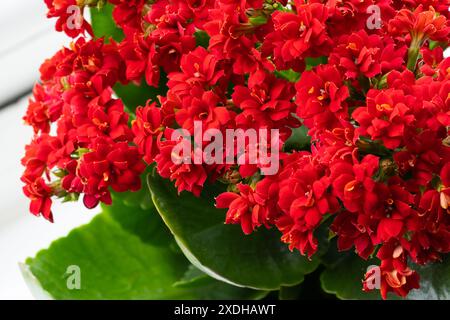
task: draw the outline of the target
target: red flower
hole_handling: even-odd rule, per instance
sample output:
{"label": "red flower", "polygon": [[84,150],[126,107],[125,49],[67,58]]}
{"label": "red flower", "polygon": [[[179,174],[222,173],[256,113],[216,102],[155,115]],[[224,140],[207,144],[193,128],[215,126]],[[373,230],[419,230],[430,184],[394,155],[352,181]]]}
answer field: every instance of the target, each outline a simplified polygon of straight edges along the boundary
{"label": "red flower", "polygon": [[28,183],[29,181],[33,181],[39,177],[43,176],[49,179],[50,171],[62,161],[65,156],[60,150],[62,146],[60,139],[56,137],[50,136],[47,134],[43,134],[40,136],[36,136],[28,146],[27,144],[25,155],[22,159],[22,165],[25,166],[25,170],[21,178],[23,182]]}
{"label": "red flower", "polygon": [[136,147],[130,147],[127,143],[122,142],[111,144],[106,140],[100,138],[95,141],[95,146],[91,152],[84,154],[80,161],[78,173],[84,186],[84,204],[89,208],[95,207],[100,201],[106,204],[112,204],[109,186],[116,192],[137,191],[141,188],[141,181],[140,174],[144,171],[145,166],[139,158],[139,154]]}
{"label": "red flower", "polygon": [[43,217],[53,223],[53,216],[51,210],[51,206],[52,202],[51,197],[53,194],[52,189],[46,184],[42,178],[37,178],[34,180],[25,180],[26,184],[23,188],[24,194],[31,200],[30,205],[30,212],[37,216],[42,215]]}
{"label": "red flower", "polygon": [[361,135],[368,136],[373,140],[382,140],[384,145],[390,149],[396,149],[403,141],[407,127],[413,126],[414,116],[411,109],[414,107],[415,101],[414,97],[410,96],[405,96],[403,92],[399,90],[389,89],[384,91],[372,90],[367,93],[367,106],[356,109],[353,114],[354,119],[358,122],[360,126],[357,130],[357,134]]}
{"label": "red flower", "polygon": [[[419,288],[419,277],[417,273],[409,268],[407,264],[407,256],[403,248],[396,241],[391,241],[381,247],[376,256],[381,260],[380,272],[381,278],[380,289],[383,299],[386,299],[389,292],[395,292],[398,296],[406,297],[410,290]],[[364,283],[364,289],[369,290],[365,281]]]}
{"label": "red flower", "polygon": [[[283,129],[283,127],[295,127],[299,125],[295,118],[292,116],[295,106],[292,102],[294,91],[293,85],[284,80],[275,78],[274,76],[268,74],[261,70],[251,74],[249,78],[247,86],[239,85],[235,86],[232,96],[233,103],[243,111],[234,119],[238,127],[245,127],[249,126],[258,128],[262,127]],[[284,133],[288,135],[280,139],[285,140],[289,137],[291,130],[287,129]]]}
{"label": "red flower", "polygon": [[[257,60],[253,49],[256,42],[256,33],[259,27],[249,23],[248,18],[242,10],[239,15],[237,10],[230,13],[223,11],[220,4],[218,8],[209,11],[209,19],[204,25],[204,29],[210,37],[208,49],[218,60],[228,60],[232,61],[232,71],[237,74],[242,75],[246,73],[254,71],[258,66]],[[237,3],[234,3],[234,7],[238,7]]]}
{"label": "red flower", "polygon": [[194,121],[201,121],[203,125],[203,130],[212,129],[210,128],[218,129],[223,128],[232,118],[232,113],[224,106],[219,106],[220,98],[216,94],[211,91],[205,91],[201,96],[187,97],[182,101],[183,108],[176,112],[175,117],[177,123],[181,125],[181,127],[188,130],[191,134],[194,133]]}
{"label": "red flower", "polygon": [[78,163],[79,163],[76,159],[72,159],[65,164],[64,169],[67,173],[61,180],[61,187],[69,193],[75,194],[79,194],[83,192],[84,186],[82,180],[78,175]]}
{"label": "red flower", "polygon": [[322,167],[314,163],[309,155],[305,154],[299,161],[299,167],[289,178],[285,179],[279,183],[279,196],[278,205],[284,214],[277,220],[276,225],[283,234],[282,241],[288,243],[291,250],[297,248],[303,255],[307,254],[309,257],[316,252],[318,244],[313,232],[321,223],[325,215],[335,213],[339,207],[338,201],[330,192],[331,181]]}
{"label": "red flower", "polygon": [[144,163],[140,160],[139,154],[136,147],[132,147],[124,142],[118,142],[114,147],[112,151],[108,154],[107,159],[110,163],[112,176],[111,179],[111,186],[114,191],[118,192],[133,191],[137,191],[141,189],[141,181],[140,174],[144,171],[145,167]]}
{"label": "red flower", "polygon": [[173,73],[169,75],[168,87],[176,92],[180,90],[178,86],[188,86],[198,85],[206,89],[210,88],[218,83],[224,75],[224,70],[220,69],[219,64],[215,56],[208,53],[208,51],[202,47],[197,47],[195,50],[187,54],[183,55],[180,62],[181,72]]}
{"label": "red flower", "polygon": [[379,168],[379,158],[372,155],[368,155],[363,158],[361,162],[353,165],[349,163],[341,161],[338,161],[331,166],[331,179],[333,182],[333,190],[336,195],[343,203],[347,211],[356,212],[363,210],[364,206],[370,203],[369,199],[375,197],[373,193],[375,186],[375,182],[372,177],[373,177]]}
{"label": "red flower", "polygon": [[[168,178],[172,181],[175,181],[175,185],[178,189],[179,193],[185,190],[192,192],[195,196],[199,197],[207,177],[206,169],[201,165],[194,163],[194,156],[191,144],[191,142],[181,136],[178,140],[170,140],[173,130],[166,130],[165,133],[166,140],[160,142],[159,147],[160,153],[155,157],[158,173],[164,178]],[[188,154],[176,154],[174,149],[177,145],[183,147],[183,143],[187,145],[187,149],[192,151]],[[174,162],[174,157],[178,157],[179,163]]]}
{"label": "red flower", "polygon": [[424,47],[421,52],[424,64],[420,69],[420,70],[424,75],[431,76],[435,75],[435,73],[440,70],[439,69],[438,67],[440,63],[444,60],[443,51],[442,47],[437,47],[432,50],[428,48]]}
{"label": "red flower", "polygon": [[[314,137],[317,141],[312,151],[315,158],[318,162],[327,166],[339,159],[348,162],[355,162],[358,155],[358,150],[354,142],[354,128],[350,123],[346,123],[345,126],[333,128],[333,129],[320,130]],[[308,133],[312,136],[311,129]]]}
{"label": "red flower", "polygon": [[301,78],[296,84],[297,93],[296,98],[297,110],[296,112],[299,117],[305,120],[305,125],[311,129],[309,134],[313,136],[319,131],[328,128],[340,127],[342,122],[348,119],[348,107],[345,101],[349,96],[349,90],[343,83],[341,75],[335,66],[326,65],[324,66],[319,66],[313,71],[307,71],[303,72]]}
{"label": "red flower", "polygon": [[158,66],[154,61],[156,58],[156,49],[155,44],[150,42],[144,38],[145,37],[137,32],[129,36],[128,36],[126,40],[121,43],[119,49],[120,54],[126,65],[126,79],[135,82],[139,84],[144,75],[147,84],[154,87],[158,87],[160,76],[160,70]]}
{"label": "red flower", "polygon": [[227,192],[220,194],[216,199],[216,208],[226,208],[228,209],[225,222],[228,224],[240,224],[244,233],[249,234],[253,232],[255,228],[267,223],[267,220],[269,213],[263,199],[259,196],[257,191],[253,190],[249,185],[239,184],[237,186],[239,193]]}
{"label": "red flower", "polygon": [[356,252],[361,258],[366,259],[372,254],[378,241],[374,232],[376,222],[370,219],[367,219],[367,216],[358,214],[351,212],[345,211],[339,213],[334,220],[330,228],[334,232],[337,234],[337,246],[340,252],[348,250],[354,246]]}
{"label": "red flower", "polygon": [[383,38],[376,34],[368,35],[364,29],[357,32],[347,35],[341,37],[337,46],[330,55],[329,62],[343,69],[347,79],[355,79],[359,76],[363,75],[369,78],[374,77],[382,73],[404,68],[404,61],[407,47],[403,45],[397,45],[389,38]]}
{"label": "red flower", "polygon": [[93,35],[92,26],[84,19],[83,15],[84,3],[76,0],[44,0],[49,10],[46,17],[50,18],[57,17],[58,19],[56,23],[56,30],[65,32],[69,36],[74,38],[81,34],[84,34],[86,31],[89,35]]}
{"label": "red flower", "polygon": [[135,136],[133,140],[138,147],[140,153],[144,155],[144,159],[149,165],[154,161],[154,157],[158,154],[158,147],[157,142],[162,138],[164,127],[162,123],[161,109],[156,106],[156,103],[148,103],[145,107],[138,107],[136,110],[136,118],[133,122],[132,129]]}
{"label": "red flower", "polygon": [[113,14],[114,21],[122,28],[130,28],[137,29],[141,28],[141,23],[142,9],[143,11],[145,0],[109,0],[108,2],[115,5],[114,7]]}
{"label": "red flower", "polygon": [[59,99],[55,99],[54,95],[45,91],[51,88],[38,84],[37,83],[33,89],[33,98],[29,98],[29,105],[26,114],[23,119],[27,124],[32,126],[36,134],[40,132],[45,133],[49,133],[51,123],[56,121],[60,116],[62,112],[62,108],[63,102]]}
{"label": "red flower", "polygon": [[[405,231],[407,220],[412,216],[416,216],[418,213],[413,208],[415,204],[414,196],[403,187],[400,185],[402,181],[395,178],[390,181],[389,187],[384,184],[377,184],[376,191],[379,200],[378,203],[372,211],[371,216],[379,219],[377,230],[377,238],[382,242],[386,242],[392,239],[398,239],[402,237]],[[369,215],[369,210],[365,212]]]}
{"label": "red flower", "polygon": [[413,41],[421,46],[423,42],[427,40],[427,39],[435,41],[448,41],[450,30],[446,17],[442,15],[436,14],[434,7],[425,7],[420,5],[413,11],[406,9],[400,10],[397,14],[389,23],[389,32],[394,35],[404,35],[408,33],[410,34]]}
{"label": "red flower", "polygon": [[274,32],[268,34],[264,41],[262,51],[266,56],[272,56],[276,65],[279,70],[285,70],[291,68],[297,71],[301,71],[304,67],[304,59],[307,57],[314,57],[327,55],[331,47],[331,40],[327,33],[326,24],[329,14],[327,7],[319,3],[314,3],[297,6],[297,14],[279,11],[275,11],[271,16],[274,26]]}
{"label": "red flower", "polygon": [[87,117],[75,118],[73,122],[78,123],[79,127],[77,128],[78,140],[81,143],[86,143],[88,146],[92,140],[99,136],[107,136],[116,141],[127,141],[131,140],[131,131],[128,126],[128,115],[125,111],[121,100],[111,99],[112,91],[109,87],[98,97],[92,100],[88,105]]}

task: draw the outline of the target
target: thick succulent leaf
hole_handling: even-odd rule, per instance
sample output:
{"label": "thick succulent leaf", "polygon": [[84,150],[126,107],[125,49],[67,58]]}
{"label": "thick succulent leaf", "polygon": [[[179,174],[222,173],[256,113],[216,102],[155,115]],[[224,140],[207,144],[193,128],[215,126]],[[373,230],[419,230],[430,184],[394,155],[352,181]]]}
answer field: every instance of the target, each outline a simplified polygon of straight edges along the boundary
{"label": "thick succulent leaf", "polygon": [[145,189],[142,189],[141,191],[134,193],[129,192],[120,194],[113,194],[113,206],[102,205],[103,212],[107,213],[119,223],[123,229],[139,237],[142,241],[153,245],[166,246],[174,242],[174,240],[169,231],[161,219],[153,204],[150,197]]}
{"label": "thick succulent leaf", "polygon": [[277,290],[282,286],[291,286],[302,282],[305,274],[312,272],[318,265],[317,261],[310,261],[296,252],[290,252],[285,244],[281,243],[279,231],[260,229],[251,235],[245,236],[238,225],[224,225],[225,212],[215,208],[213,196],[205,194],[199,199],[189,193],[184,193],[178,196],[174,187],[168,182],[157,176],[149,175],[149,185],[156,208],[171,231],[187,258],[198,268],[212,277],[240,286],[266,290]]}
{"label": "thick succulent leaf", "polygon": [[[189,293],[172,288],[172,284],[183,275],[188,266],[184,258],[163,247],[157,247],[145,244],[137,237],[123,230],[117,222],[109,215],[101,214],[94,218],[90,224],[74,230],[65,238],[59,239],[52,244],[49,249],[39,252],[36,257],[26,262],[32,273],[40,282],[44,290],[50,293],[55,299],[159,299],[194,298]],[[66,282],[70,280],[66,272],[70,266],[79,266],[81,289],[69,289]]]}
{"label": "thick succulent leaf", "polygon": [[[188,269],[180,280],[174,283],[174,287],[188,289],[199,290],[197,289],[207,290],[211,292],[215,292],[215,294],[219,295],[218,297],[222,296],[226,299],[230,298],[235,299],[232,295],[241,290],[243,293],[244,288],[240,288],[232,285],[228,285],[209,276],[191,264]],[[247,289],[250,295],[246,298],[253,299],[261,299],[267,296],[270,291],[264,291]]]}
{"label": "thick succulent leaf", "polygon": [[280,288],[278,298],[281,300],[298,300],[300,296],[301,291],[300,287],[301,289],[302,284],[295,286],[284,286]]}
{"label": "thick succulent leaf", "polygon": [[[35,292],[41,292],[57,299],[229,299],[233,298],[244,299],[257,299],[262,297],[267,293],[236,287],[220,282],[209,277],[198,286],[174,286],[173,284],[184,276],[189,267],[189,263],[182,254],[164,246],[151,244],[144,242],[137,236],[123,229],[119,223],[109,213],[102,213],[94,218],[91,223],[74,230],[66,237],[56,241],[46,250],[39,252],[35,258],[29,258],[22,269],[26,280]],[[80,289],[72,289],[67,285],[75,274],[68,272],[72,266],[79,268]]]}
{"label": "thick succulent leaf", "polygon": [[188,287],[201,285],[206,282],[207,282],[212,278],[207,275],[199,269],[194,266],[195,265],[190,265],[188,269],[181,279],[177,281],[174,285],[174,286],[179,287]]}
{"label": "thick succulent leaf", "polygon": [[366,292],[362,291],[362,280],[369,266],[375,264],[375,262],[365,261],[354,254],[347,252],[343,252],[335,264],[327,268],[321,275],[321,282],[323,290],[328,293],[336,295],[339,299],[351,299],[374,300],[382,299],[378,291]]}
{"label": "thick succulent leaf", "polygon": [[420,282],[421,288],[410,292],[407,299],[416,300],[450,300],[450,256],[448,255],[440,262],[421,267],[412,266],[420,275]]}
{"label": "thick succulent leaf", "polygon": [[19,267],[24,280],[28,287],[33,297],[39,300],[51,300],[53,299],[51,295],[43,289],[39,281],[32,273],[28,265],[24,263],[19,263]]}

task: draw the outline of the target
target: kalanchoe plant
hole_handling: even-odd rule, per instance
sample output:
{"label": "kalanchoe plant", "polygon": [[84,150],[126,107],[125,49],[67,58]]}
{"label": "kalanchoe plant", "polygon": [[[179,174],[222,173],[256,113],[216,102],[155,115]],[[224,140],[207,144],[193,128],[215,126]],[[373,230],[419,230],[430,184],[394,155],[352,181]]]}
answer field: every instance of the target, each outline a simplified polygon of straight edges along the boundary
{"label": "kalanchoe plant", "polygon": [[[420,0],[392,1],[155,0],[61,1],[44,0],[49,8],[48,17],[57,17],[56,29],[73,38],[72,43],[44,62],[24,119],[35,133],[24,155],[24,194],[30,198],[30,212],[53,222],[51,203],[56,197],[65,201],[82,200],[87,209],[102,205],[103,212],[91,222],[26,262],[44,290],[56,298],[263,298],[269,291],[280,290],[280,297],[286,297],[286,288],[300,284],[308,273],[323,271],[320,278],[323,289],[342,298],[450,298],[450,135],[450,58],[443,57],[450,40],[449,1]],[[196,127],[225,135],[229,129],[277,131],[276,139],[265,144],[271,155],[277,154],[278,170],[268,175],[266,162],[250,163],[234,148],[215,149],[214,158],[227,161],[198,161],[198,144],[173,133],[196,136]],[[68,264],[79,264],[87,278],[82,291],[69,291],[56,282]],[[175,162],[174,150],[182,144],[189,150]],[[255,148],[255,141],[244,138],[243,151]],[[82,15],[91,8],[91,25]],[[200,148],[208,146],[202,139]],[[113,268],[105,268],[106,260]]]}

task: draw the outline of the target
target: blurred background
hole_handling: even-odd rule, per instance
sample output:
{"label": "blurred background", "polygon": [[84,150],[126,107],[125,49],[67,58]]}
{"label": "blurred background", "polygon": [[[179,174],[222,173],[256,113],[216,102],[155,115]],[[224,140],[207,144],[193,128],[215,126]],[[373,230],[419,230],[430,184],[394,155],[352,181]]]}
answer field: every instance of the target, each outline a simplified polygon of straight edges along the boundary
{"label": "blurred background", "polygon": [[48,247],[53,240],[65,235],[76,226],[86,223],[96,214],[96,210],[89,211],[80,203],[62,205],[55,201],[53,208],[56,223],[52,224],[41,218],[37,218],[28,213],[28,200],[22,195],[20,178],[22,169],[20,162],[25,144],[29,142],[32,135],[32,128],[23,125],[22,117],[25,113],[29,96],[33,86],[39,77],[39,65],[47,58],[52,56],[61,46],[70,44],[69,38],[53,30],[55,21],[46,19],[46,7],[43,0],[0,1],[0,145],[2,149],[0,161],[0,293],[0,299],[33,299],[21,275],[18,264],[28,257],[33,256],[41,249]]}

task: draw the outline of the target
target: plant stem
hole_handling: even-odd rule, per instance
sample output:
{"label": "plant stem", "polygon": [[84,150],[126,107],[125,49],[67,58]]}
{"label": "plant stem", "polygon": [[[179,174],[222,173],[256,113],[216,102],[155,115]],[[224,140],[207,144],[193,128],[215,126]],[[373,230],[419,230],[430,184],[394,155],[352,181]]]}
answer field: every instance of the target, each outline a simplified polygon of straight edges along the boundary
{"label": "plant stem", "polygon": [[415,70],[419,54],[421,45],[422,42],[418,36],[412,36],[412,40],[410,46],[408,50],[408,56],[407,67],[410,71],[414,72]]}

